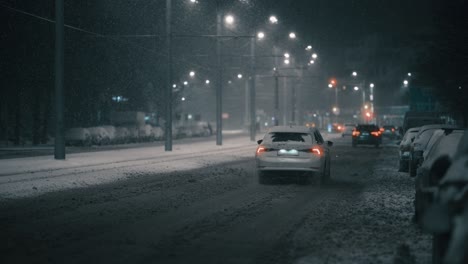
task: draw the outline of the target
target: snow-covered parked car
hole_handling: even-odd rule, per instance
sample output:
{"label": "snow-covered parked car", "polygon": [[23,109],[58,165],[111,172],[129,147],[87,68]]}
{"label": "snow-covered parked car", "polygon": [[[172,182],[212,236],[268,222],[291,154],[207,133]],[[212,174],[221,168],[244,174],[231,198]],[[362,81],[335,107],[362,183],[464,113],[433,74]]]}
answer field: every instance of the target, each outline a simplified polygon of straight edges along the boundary
{"label": "snow-covered parked car", "polygon": [[127,127],[129,138],[129,142],[139,142],[140,140],[140,131],[138,127],[134,126],[127,126],[126,129]]}
{"label": "snow-covered parked car", "polygon": [[116,128],[114,126],[110,125],[105,125],[107,126],[102,126],[106,131],[108,135],[109,139],[111,143],[115,142],[116,138]]}
{"label": "snow-covered parked car", "polygon": [[105,145],[109,144],[111,140],[108,132],[105,128],[101,126],[96,126],[98,127],[92,127],[88,128],[89,131],[91,135],[92,143],[98,145]]}
{"label": "snow-covered parked car", "polygon": [[468,164],[468,134],[465,133],[452,160],[444,162],[438,169],[442,176],[433,193],[432,202],[426,213],[423,216],[422,225],[425,230],[433,234],[433,257],[434,263],[468,263]]}
{"label": "snow-covered parked car", "polygon": [[118,143],[128,143],[130,140],[130,133],[126,127],[115,127],[115,142]]}
{"label": "snow-covered parked car", "polygon": [[210,136],[212,133],[212,129],[209,123],[207,122],[197,122],[193,127],[193,135],[196,136]]}
{"label": "snow-covered parked car", "polygon": [[446,167],[454,156],[458,145],[464,133],[464,130],[446,130],[440,129],[435,131],[432,137],[437,137],[431,142],[429,142],[424,155],[424,160],[420,167],[418,168],[415,180],[415,199],[414,203],[415,211],[415,220],[420,224],[420,218],[430,204],[433,196],[434,190],[445,171],[440,169]]}
{"label": "snow-covered parked car", "polygon": [[159,140],[163,139],[164,135],[164,131],[161,127],[157,126],[151,128],[151,137],[155,139],[153,140]]}
{"label": "snow-covered parked car", "polygon": [[85,128],[78,127],[76,128],[71,128],[66,131],[65,136],[65,140],[67,145],[80,145],[87,146],[91,145],[92,141],[92,137],[90,132],[89,130]]}

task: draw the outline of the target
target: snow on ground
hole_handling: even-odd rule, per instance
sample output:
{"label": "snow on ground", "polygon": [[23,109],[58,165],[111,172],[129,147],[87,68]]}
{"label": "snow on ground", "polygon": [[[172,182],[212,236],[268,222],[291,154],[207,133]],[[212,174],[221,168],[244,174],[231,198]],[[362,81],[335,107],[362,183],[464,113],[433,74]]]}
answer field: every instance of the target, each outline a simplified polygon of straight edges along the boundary
{"label": "snow on ground", "polygon": [[[81,153],[69,154],[65,160],[56,160],[51,156],[43,156],[0,160],[0,199],[6,199],[33,196],[49,192],[72,188],[85,187],[129,178],[128,172],[132,167],[159,164],[156,168],[151,165],[152,173],[164,173],[178,171],[186,171],[200,168],[205,165],[194,158],[205,156],[212,162],[220,163],[253,156],[257,144],[244,137],[237,137],[223,140],[223,146],[217,146],[214,141],[197,142],[183,145],[174,143],[172,152],[165,152],[163,146]],[[230,150],[242,150],[245,156],[218,155],[222,153],[229,154]],[[325,138],[334,138],[339,136],[324,134]]]}
{"label": "snow on ground", "polygon": [[163,146],[157,147],[152,147],[71,154],[67,155],[66,160],[56,160],[50,156],[45,156],[11,159],[0,160],[0,199],[32,196],[63,189],[83,187],[115,181],[128,178],[128,171],[135,166],[143,166],[149,164],[161,164],[157,166],[151,166],[158,169],[152,173],[159,173],[197,169],[205,164],[198,163],[194,157],[207,156],[213,162],[226,162],[227,158],[231,159],[242,158],[223,155],[219,153],[228,153],[232,150],[244,149],[253,156],[256,144],[243,137],[225,140],[222,146],[218,146],[213,142],[199,142],[188,145],[173,145],[173,152],[165,152]]}

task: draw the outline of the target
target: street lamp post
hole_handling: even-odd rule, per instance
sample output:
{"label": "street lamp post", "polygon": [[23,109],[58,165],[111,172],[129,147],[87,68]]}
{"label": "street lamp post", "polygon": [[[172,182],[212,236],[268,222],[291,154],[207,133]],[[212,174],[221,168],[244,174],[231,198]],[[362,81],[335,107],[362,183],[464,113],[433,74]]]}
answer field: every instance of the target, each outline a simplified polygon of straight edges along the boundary
{"label": "street lamp post", "polygon": [[255,107],[256,101],[256,96],[255,77],[256,73],[255,68],[255,44],[256,40],[255,33],[252,35],[255,36],[251,39],[250,56],[251,60],[251,64],[250,91],[250,137],[251,141],[255,141],[256,132],[256,105]]}
{"label": "street lamp post", "polygon": [[165,104],[166,108],[165,132],[165,151],[172,151],[172,88],[171,84],[172,80],[172,31],[171,27],[172,21],[171,11],[172,5],[171,0],[166,0],[166,38],[167,60],[167,73],[165,87],[166,102]]}
{"label": "street lamp post", "polygon": [[217,3],[217,36],[216,41],[217,63],[217,67],[218,71],[217,74],[216,97],[216,145],[222,145],[222,87],[223,89],[222,82],[222,69],[221,46],[221,42],[220,38],[222,31],[222,17],[223,15],[219,7],[219,0],[215,3]]}
{"label": "street lamp post", "polygon": [[64,105],[63,100],[64,94],[63,90],[64,78],[64,12],[64,5],[63,0],[56,0],[55,3],[56,12],[55,35],[55,102],[56,106],[55,113],[56,111],[55,122],[56,125],[55,130],[54,157],[58,160],[65,160],[65,148],[64,125]]}

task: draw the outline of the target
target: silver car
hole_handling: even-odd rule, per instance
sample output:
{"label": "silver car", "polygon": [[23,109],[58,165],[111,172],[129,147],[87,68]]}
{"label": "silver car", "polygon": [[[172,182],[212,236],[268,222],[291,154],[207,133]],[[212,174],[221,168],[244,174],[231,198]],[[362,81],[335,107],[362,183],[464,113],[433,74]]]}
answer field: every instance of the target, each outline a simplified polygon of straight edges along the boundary
{"label": "silver car", "polygon": [[330,179],[330,156],[329,147],[334,144],[330,141],[325,141],[320,133],[317,129],[303,126],[277,126],[271,128],[265,135],[263,139],[257,141],[258,145],[255,156],[258,178],[261,184],[268,183],[273,176],[288,177],[295,176],[303,184],[309,183],[311,177],[317,177],[320,184],[324,183]]}

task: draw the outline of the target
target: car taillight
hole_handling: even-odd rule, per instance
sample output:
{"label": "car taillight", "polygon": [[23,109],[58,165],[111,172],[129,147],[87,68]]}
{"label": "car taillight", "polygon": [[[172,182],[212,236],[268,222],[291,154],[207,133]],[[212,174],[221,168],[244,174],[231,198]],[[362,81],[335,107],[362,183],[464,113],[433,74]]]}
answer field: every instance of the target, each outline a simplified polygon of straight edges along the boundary
{"label": "car taillight", "polygon": [[379,132],[380,130],[380,132],[384,132],[384,128],[380,128]]}
{"label": "car taillight", "polygon": [[371,135],[376,136],[380,136],[380,131],[375,131],[371,132]]}
{"label": "car taillight", "polygon": [[260,154],[266,152],[267,150],[268,149],[263,146],[259,146],[256,151],[256,154]]}
{"label": "car taillight", "polygon": [[393,132],[395,132],[395,129],[393,128],[390,130]]}
{"label": "car taillight", "polygon": [[353,131],[352,134],[352,136],[359,136],[360,134],[360,132],[358,131]]}
{"label": "car taillight", "polygon": [[312,153],[318,156],[321,156],[322,150],[320,148],[316,147],[310,149],[311,153]]}

